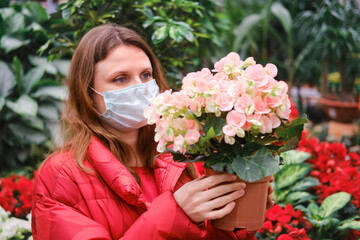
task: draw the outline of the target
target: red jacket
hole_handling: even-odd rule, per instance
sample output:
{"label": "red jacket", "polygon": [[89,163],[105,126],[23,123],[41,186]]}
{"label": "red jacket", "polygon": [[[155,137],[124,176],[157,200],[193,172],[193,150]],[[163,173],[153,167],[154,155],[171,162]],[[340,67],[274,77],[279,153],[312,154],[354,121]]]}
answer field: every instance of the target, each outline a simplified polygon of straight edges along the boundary
{"label": "red jacket", "polygon": [[173,197],[173,193],[186,182],[192,180],[183,171],[186,164],[173,161],[171,155],[164,155],[156,160],[154,171],[155,178],[160,194],[152,203],[146,202],[139,185],[130,173],[99,140],[93,138],[88,150],[90,160],[84,165],[95,170],[100,176],[95,176],[84,173],[76,165],[70,153],[59,153],[48,160],[39,172],[36,181],[33,199],[32,218],[33,239],[40,239],[62,240],[71,239],[202,239],[238,239],[241,234],[245,237],[250,239],[254,236],[241,231],[236,235],[231,232],[216,230],[209,224],[198,225],[192,222],[182,210]]}

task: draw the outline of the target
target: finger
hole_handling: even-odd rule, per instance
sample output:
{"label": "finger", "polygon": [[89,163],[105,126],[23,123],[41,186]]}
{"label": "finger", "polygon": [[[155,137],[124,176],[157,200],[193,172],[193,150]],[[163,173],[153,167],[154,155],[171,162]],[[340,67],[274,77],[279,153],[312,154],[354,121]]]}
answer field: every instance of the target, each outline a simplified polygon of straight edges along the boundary
{"label": "finger", "polygon": [[268,195],[271,195],[272,194],[274,190],[273,187],[269,186],[268,191]]}
{"label": "finger", "polygon": [[237,179],[238,179],[236,175],[230,174],[217,174],[219,175],[214,175],[206,177],[197,181],[196,182],[195,188],[199,190],[204,190],[216,186],[221,183],[226,182],[233,182]]}
{"label": "finger", "polygon": [[232,183],[226,184],[222,184],[212,188],[202,193],[204,196],[206,200],[210,200],[226,194],[228,194],[234,191],[244,190],[246,186],[247,185],[243,182],[234,182]]}
{"label": "finger", "polygon": [[271,201],[267,203],[266,211],[267,210],[268,210],[272,208],[275,204],[275,202],[273,201]]}
{"label": "finger", "polygon": [[207,220],[217,219],[222,217],[228,214],[232,211],[235,206],[235,202],[231,202],[222,208],[215,210],[211,211],[207,214],[205,216]]}
{"label": "finger", "polygon": [[223,207],[227,204],[235,200],[244,195],[245,191],[243,190],[238,190],[222,196],[220,197],[218,197],[206,203],[205,204],[206,209],[217,209]]}
{"label": "finger", "polygon": [[270,183],[274,182],[275,178],[274,180],[274,176],[271,176]]}

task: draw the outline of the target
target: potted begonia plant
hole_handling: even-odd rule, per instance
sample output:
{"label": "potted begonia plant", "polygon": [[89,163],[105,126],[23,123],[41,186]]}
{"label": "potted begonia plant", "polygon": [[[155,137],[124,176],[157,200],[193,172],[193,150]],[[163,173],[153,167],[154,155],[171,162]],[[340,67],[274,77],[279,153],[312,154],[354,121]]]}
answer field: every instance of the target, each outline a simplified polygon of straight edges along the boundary
{"label": "potted begonia plant", "polygon": [[[288,121],[291,103],[287,93],[288,87],[285,82],[274,80],[277,73],[277,67],[269,63],[264,67],[256,62],[252,57],[242,61],[237,53],[232,52],[214,64],[214,70],[205,68],[200,71],[187,74],[182,81],[182,90],[175,92],[168,90],[158,95],[152,102],[151,106],[145,110],[144,114],[148,119],[148,124],[156,124],[155,133],[155,139],[158,143],[157,150],[161,153],[170,152],[176,161],[188,162],[203,161],[205,168],[221,172],[235,173],[241,181],[247,182],[246,193],[239,201],[246,207],[240,215],[235,210],[227,216],[234,215],[237,223],[232,225],[224,218],[212,222],[216,227],[227,230],[232,230],[238,227],[245,227],[249,230],[255,230],[261,228],[264,220],[267,193],[270,177],[279,170],[279,153],[295,148],[300,139],[303,126],[307,120],[303,118],[298,118],[290,122]],[[261,198],[257,194],[255,188],[259,188]],[[251,209],[249,217],[244,213]],[[258,207],[253,205],[257,202],[262,205]]]}

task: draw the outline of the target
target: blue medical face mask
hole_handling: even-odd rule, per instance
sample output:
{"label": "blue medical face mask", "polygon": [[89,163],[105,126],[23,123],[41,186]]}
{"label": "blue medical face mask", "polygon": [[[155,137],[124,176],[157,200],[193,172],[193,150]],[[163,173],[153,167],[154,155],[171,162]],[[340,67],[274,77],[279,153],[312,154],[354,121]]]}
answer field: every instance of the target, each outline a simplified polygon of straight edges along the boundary
{"label": "blue medical face mask", "polygon": [[155,80],[155,79],[148,82],[131,86],[124,89],[117,90],[107,91],[102,94],[90,87],[93,91],[102,96],[103,96],[106,107],[106,110],[101,116],[104,121],[111,126],[121,131],[126,132],[141,128],[147,124],[147,119],[143,116],[144,109],[150,105],[152,99],[156,97],[159,93],[159,88]]}

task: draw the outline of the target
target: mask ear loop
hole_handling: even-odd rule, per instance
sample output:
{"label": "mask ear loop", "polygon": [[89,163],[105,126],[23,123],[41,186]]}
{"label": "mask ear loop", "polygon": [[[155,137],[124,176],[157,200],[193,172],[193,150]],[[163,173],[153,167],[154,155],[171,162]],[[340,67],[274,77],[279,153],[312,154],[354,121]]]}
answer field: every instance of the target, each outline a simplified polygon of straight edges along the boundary
{"label": "mask ear loop", "polygon": [[89,86],[90,89],[93,90],[93,91],[101,96],[102,96],[104,95],[100,93],[93,88],[94,87]]}
{"label": "mask ear loop", "polygon": [[[93,88],[94,87],[89,86],[90,89],[93,90],[93,91],[101,96],[102,96],[104,95],[100,93]],[[95,107],[95,111],[100,115],[103,115],[97,111]]]}

